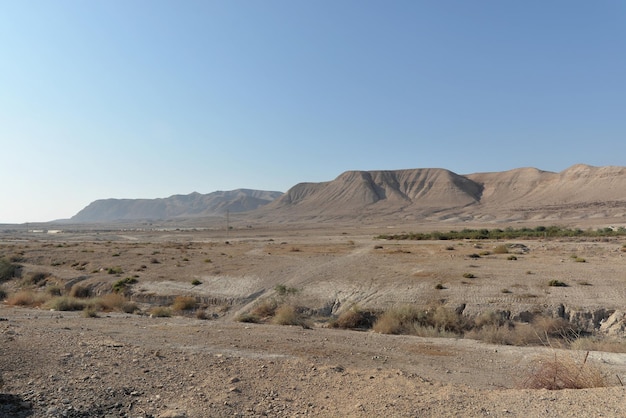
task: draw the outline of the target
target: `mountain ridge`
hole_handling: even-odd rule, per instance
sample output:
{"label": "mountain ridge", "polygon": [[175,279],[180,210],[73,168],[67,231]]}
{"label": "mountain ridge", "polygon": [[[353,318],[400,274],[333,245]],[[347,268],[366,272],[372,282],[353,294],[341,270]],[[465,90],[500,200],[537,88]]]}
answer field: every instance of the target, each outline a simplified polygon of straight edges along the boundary
{"label": "mountain ridge", "polygon": [[626,167],[616,166],[595,167],[583,164],[576,164],[558,173],[527,167],[498,172],[483,172],[461,175],[442,168],[424,168],[393,170],[345,171],[332,180],[323,182],[304,182],[296,184],[285,193],[239,189],[228,192],[219,191],[204,195],[195,192],[188,195],[176,195],[161,199],[106,199],[93,202],[70,220],[77,222],[97,222],[119,220],[197,218],[222,215],[227,211],[242,214],[243,219],[264,223],[277,223],[341,221],[371,223],[383,220],[405,221],[490,222],[503,222],[595,218],[623,218],[626,223]]}

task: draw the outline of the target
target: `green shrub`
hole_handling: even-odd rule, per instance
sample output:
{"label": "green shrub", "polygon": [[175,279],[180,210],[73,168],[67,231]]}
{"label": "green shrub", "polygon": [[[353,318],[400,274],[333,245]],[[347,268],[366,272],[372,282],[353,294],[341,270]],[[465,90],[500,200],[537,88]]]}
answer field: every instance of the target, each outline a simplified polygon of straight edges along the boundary
{"label": "green shrub", "polygon": [[197,286],[202,284],[203,283],[199,280],[197,279],[193,279],[191,283],[193,286]]}
{"label": "green shrub", "polygon": [[126,277],[115,282],[112,287],[113,291],[119,293],[119,292],[123,292],[127,287],[136,283],[137,283],[137,281],[136,277]]}
{"label": "green shrub", "polygon": [[123,273],[123,269],[121,267],[117,266],[118,267],[110,267],[106,270],[108,274],[121,274]]}
{"label": "green shrub", "polygon": [[274,288],[275,291],[278,295],[283,296],[290,294],[294,294],[298,292],[298,289],[292,287],[288,287],[282,284],[277,284]]}
{"label": "green shrub", "polygon": [[21,265],[15,264],[4,258],[0,259],[0,282],[8,281],[14,278],[19,278],[21,275]]}
{"label": "green shrub", "polygon": [[476,276],[472,273],[467,272],[463,274],[463,277],[466,278],[476,278]]}

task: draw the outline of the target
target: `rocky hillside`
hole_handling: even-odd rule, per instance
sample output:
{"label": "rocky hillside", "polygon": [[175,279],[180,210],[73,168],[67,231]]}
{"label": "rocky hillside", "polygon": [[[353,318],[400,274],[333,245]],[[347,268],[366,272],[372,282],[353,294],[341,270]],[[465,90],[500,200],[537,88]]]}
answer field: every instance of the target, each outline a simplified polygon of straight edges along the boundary
{"label": "rocky hillside", "polygon": [[288,221],[333,220],[350,218],[358,221],[391,220],[419,221],[423,220],[444,221],[489,221],[546,220],[591,218],[619,218],[626,222],[626,167],[594,167],[586,165],[575,165],[559,173],[543,171],[533,168],[523,168],[502,172],[459,175],[444,169],[420,169],[385,171],[351,171],[343,173],[333,181],[318,183],[300,183],[293,187],[280,198],[255,212],[260,218],[274,219],[280,222]]}
{"label": "rocky hillside", "polygon": [[207,194],[201,194],[196,192],[186,195],[174,195],[168,198],[148,199],[107,199],[97,200],[93,202],[70,219],[75,222],[105,222],[123,220],[168,219],[177,218],[190,218],[219,215],[223,214],[229,211],[234,213],[253,210],[267,204],[283,194],[281,192],[244,189],[239,189],[231,191],[218,191]]}

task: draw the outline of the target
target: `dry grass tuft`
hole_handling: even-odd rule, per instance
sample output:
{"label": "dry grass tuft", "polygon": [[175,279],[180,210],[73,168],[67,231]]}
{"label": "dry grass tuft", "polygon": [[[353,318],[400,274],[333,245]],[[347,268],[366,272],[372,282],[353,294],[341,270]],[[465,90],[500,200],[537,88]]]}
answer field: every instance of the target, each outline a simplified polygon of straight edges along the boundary
{"label": "dry grass tuft", "polygon": [[271,299],[265,299],[256,304],[251,311],[250,314],[260,319],[274,316],[276,310],[278,306],[277,300]]}
{"label": "dry grass tuft", "polygon": [[60,296],[52,299],[45,303],[45,307],[52,310],[61,311],[76,311],[83,310],[90,305],[85,300],[70,296]]}
{"label": "dry grass tuft", "polygon": [[305,319],[297,307],[291,304],[283,304],[276,309],[275,314],[271,322],[278,325],[304,325]]}
{"label": "dry grass tuft", "polygon": [[365,328],[369,328],[372,326],[374,319],[373,315],[369,312],[363,311],[356,305],[343,312],[334,320],[329,323],[330,327],[335,328],[350,329]]}
{"label": "dry grass tuft", "polygon": [[40,306],[46,302],[50,297],[46,294],[37,292],[30,290],[22,290],[10,296],[6,299],[6,304],[14,306],[22,306],[35,307]]}
{"label": "dry grass tuft", "polygon": [[191,296],[177,296],[174,301],[171,307],[175,311],[187,311],[195,309],[197,305],[197,302],[195,298]]}
{"label": "dry grass tuft", "polygon": [[606,380],[599,369],[587,363],[588,351],[582,361],[578,361],[571,356],[563,354],[559,356],[555,352],[553,356],[536,358],[532,365],[532,369],[527,377],[522,383],[522,387],[529,389],[546,389],[551,390],[574,389],[580,389],[602,387],[607,387]]}
{"label": "dry grass tuft", "polygon": [[172,313],[170,308],[159,306],[155,307],[153,307],[149,312],[150,316],[153,317],[171,317]]}
{"label": "dry grass tuft", "polygon": [[110,293],[99,298],[95,300],[95,305],[98,309],[106,312],[115,311],[120,311],[126,313],[134,313],[138,308],[137,304],[129,300],[121,294],[117,293]]}
{"label": "dry grass tuft", "polygon": [[71,289],[70,288],[69,296],[77,298],[88,298],[92,296],[91,290],[89,287],[78,284],[74,284],[76,285],[73,285]]}

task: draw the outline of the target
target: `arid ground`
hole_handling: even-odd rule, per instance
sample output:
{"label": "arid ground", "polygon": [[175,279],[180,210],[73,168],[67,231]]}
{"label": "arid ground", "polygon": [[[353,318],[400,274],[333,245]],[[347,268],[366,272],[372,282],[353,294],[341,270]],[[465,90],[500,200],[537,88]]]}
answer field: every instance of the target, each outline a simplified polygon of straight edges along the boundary
{"label": "arid ground", "polygon": [[[626,257],[624,237],[516,240],[390,241],[374,238],[388,229],[345,227],[212,230],[87,230],[52,234],[15,231],[0,233],[0,257],[21,266],[19,276],[1,285],[7,296],[0,308],[1,416],[67,417],[376,416],[626,416],[626,363],[623,322],[606,329],[607,318],[626,309]],[[560,338],[538,335],[541,344],[503,345],[461,335],[433,331],[431,336],[389,335],[367,329],[341,329],[329,327],[344,311],[356,310],[377,316],[388,310],[409,306],[427,311],[441,307],[470,319],[490,313],[517,324],[551,316],[569,321],[578,334],[566,337],[608,342],[603,345],[565,347]],[[578,375],[591,367],[600,374],[605,387],[561,390],[524,389],[540,365],[554,359],[574,362]],[[299,307],[306,318],[297,325],[274,325],[271,319],[255,317],[255,323],[238,321],[269,301]],[[62,311],[50,301],[71,294],[88,306],[86,310]],[[114,287],[133,309],[114,309],[97,301],[111,295]],[[194,306],[176,309],[176,297],[193,297]],[[18,295],[35,299],[18,303]]]}

